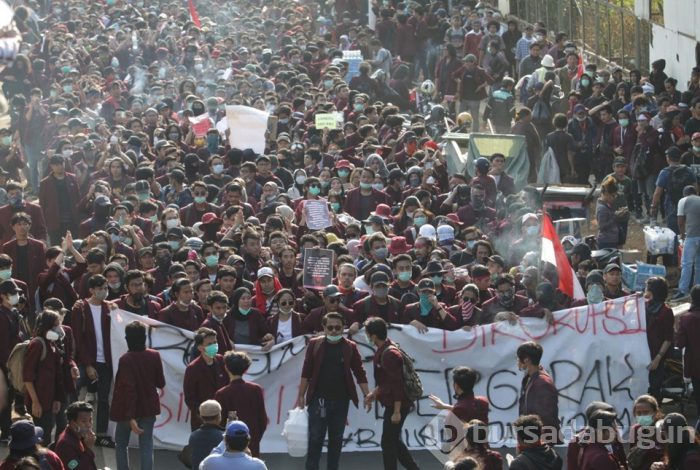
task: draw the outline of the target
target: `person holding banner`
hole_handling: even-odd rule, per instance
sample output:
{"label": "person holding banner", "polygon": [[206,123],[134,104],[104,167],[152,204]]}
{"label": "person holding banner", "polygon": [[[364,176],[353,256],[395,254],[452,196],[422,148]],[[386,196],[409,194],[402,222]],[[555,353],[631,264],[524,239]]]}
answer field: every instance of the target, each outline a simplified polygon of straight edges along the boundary
{"label": "person holding banner", "polygon": [[355,382],[359,385],[365,397],[369,394],[368,381],[356,343],[343,337],[344,319],[342,315],[336,312],[330,312],[323,317],[323,335],[310,341],[307,346],[296,405],[299,409],[308,406],[309,418],[309,437],[306,470],[318,470],[324,440],[328,434],[328,443],[327,470],[338,470],[350,400],[357,406],[359,402]]}

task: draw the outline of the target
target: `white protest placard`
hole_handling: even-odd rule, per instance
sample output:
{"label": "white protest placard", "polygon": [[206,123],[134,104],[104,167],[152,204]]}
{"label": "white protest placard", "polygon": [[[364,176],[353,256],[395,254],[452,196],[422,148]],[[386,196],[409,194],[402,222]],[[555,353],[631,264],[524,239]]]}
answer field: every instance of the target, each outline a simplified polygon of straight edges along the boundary
{"label": "white protest placard", "polygon": [[[494,446],[513,445],[513,441],[503,441],[504,430],[518,415],[518,401],[523,376],[516,366],[516,349],[524,341],[536,341],[544,347],[542,365],[551,375],[559,394],[559,412],[564,434],[568,439],[567,429],[581,429],[586,406],[593,400],[602,400],[616,407],[624,435],[634,421],[631,408],[634,398],[646,392],[648,384],[646,367],[650,360],[647,347],[644,302],[640,296],[630,296],[595,305],[555,312],[552,326],[539,319],[525,318],[515,325],[502,322],[452,332],[433,329],[422,335],[412,326],[393,325],[388,335],[413,357],[424,387],[424,395],[406,421],[403,438],[410,450],[436,445],[439,431],[431,421],[438,415],[427,396],[432,393],[453,404],[451,369],[462,364],[474,368],[480,375],[474,393],[488,397],[490,405],[490,439]],[[157,448],[181,449],[187,443],[190,432],[189,413],[184,401],[182,385],[187,359],[194,342],[193,333],[117,309],[111,313],[112,358],[115,365],[127,348],[124,337],[124,326],[135,319],[149,324],[148,346],[158,350],[164,363],[166,386],[161,396],[161,413],[156,422],[154,433]],[[295,404],[302,366],[308,337],[300,336],[264,352],[258,347],[236,346],[240,350],[247,350],[253,363],[245,378],[263,386],[269,424],[261,443],[261,453],[286,453],[286,445],[281,434],[288,412]],[[345,435],[343,452],[379,451],[382,431],[381,408],[375,407],[369,414],[351,405]],[[375,384],[372,371],[373,348],[361,332],[352,338],[357,342],[371,386]]]}
{"label": "white protest placard", "polygon": [[226,105],[226,119],[230,130],[229,141],[231,147],[242,149],[250,148],[255,152],[260,154],[265,152],[265,134],[268,128],[268,113],[251,107],[236,105]]}
{"label": "white protest placard", "polygon": [[317,200],[308,200],[304,201],[304,208],[303,208],[305,215],[307,227],[311,230],[321,230],[326,228],[332,226],[331,218],[326,199],[319,199]]}
{"label": "white protest placard", "polygon": [[202,137],[206,136],[207,132],[212,126],[211,120],[209,118],[208,114],[203,114],[196,117],[189,117],[190,126],[195,137]]}
{"label": "white protest placard", "polygon": [[326,128],[331,129],[335,129],[339,127],[338,119],[335,113],[319,113],[315,115],[315,125],[316,129],[322,130]]}

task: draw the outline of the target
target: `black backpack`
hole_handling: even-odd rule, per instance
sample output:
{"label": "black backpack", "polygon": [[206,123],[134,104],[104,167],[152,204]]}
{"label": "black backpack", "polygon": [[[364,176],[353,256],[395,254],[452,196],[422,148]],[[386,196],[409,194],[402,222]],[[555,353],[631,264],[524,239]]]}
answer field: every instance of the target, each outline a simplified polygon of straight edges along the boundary
{"label": "black backpack", "polygon": [[670,178],[668,191],[670,199],[676,206],[678,202],[683,196],[683,190],[686,186],[695,184],[696,178],[694,172],[690,168],[685,165],[680,165],[676,167],[670,168]]}

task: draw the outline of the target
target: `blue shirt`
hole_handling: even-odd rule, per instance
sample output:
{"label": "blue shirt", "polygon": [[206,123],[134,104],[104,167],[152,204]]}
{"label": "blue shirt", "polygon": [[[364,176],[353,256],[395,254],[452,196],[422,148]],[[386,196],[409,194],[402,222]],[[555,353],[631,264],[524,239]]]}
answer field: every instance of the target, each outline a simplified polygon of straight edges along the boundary
{"label": "blue shirt", "polygon": [[199,466],[199,470],[229,470],[233,469],[238,470],[267,470],[266,466],[262,460],[250,456],[244,452],[228,452],[228,451],[223,454],[213,454],[207,457]]}

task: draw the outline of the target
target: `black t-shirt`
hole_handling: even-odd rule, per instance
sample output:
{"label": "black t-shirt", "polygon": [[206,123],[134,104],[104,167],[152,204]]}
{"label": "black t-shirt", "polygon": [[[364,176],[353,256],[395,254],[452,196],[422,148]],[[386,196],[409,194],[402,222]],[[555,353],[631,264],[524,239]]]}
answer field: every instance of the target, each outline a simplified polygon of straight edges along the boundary
{"label": "black t-shirt", "polygon": [[325,340],[324,349],[324,356],[320,371],[318,386],[314,397],[329,400],[345,400],[349,399],[345,377],[345,368],[342,341],[334,343]]}
{"label": "black t-shirt", "polygon": [[548,134],[546,137],[546,141],[545,148],[551,146],[560,169],[561,176],[568,176],[570,173],[568,158],[568,151],[575,152],[575,143],[573,138],[571,135],[564,131],[557,130]]}
{"label": "black t-shirt", "polygon": [[15,264],[17,271],[17,278],[28,284],[30,283],[29,277],[28,264],[28,254],[27,245],[22,245],[17,244],[17,258]]}
{"label": "black t-shirt", "polygon": [[58,208],[65,208],[65,210],[59,210],[59,218],[61,222],[70,222],[72,218],[71,215],[73,212],[70,208],[70,200],[67,191],[66,181],[65,178],[61,179],[55,178],[56,182],[56,186],[58,202]]}

